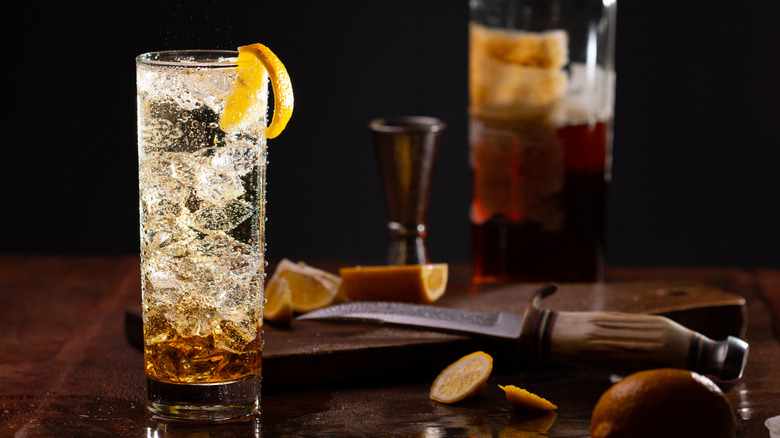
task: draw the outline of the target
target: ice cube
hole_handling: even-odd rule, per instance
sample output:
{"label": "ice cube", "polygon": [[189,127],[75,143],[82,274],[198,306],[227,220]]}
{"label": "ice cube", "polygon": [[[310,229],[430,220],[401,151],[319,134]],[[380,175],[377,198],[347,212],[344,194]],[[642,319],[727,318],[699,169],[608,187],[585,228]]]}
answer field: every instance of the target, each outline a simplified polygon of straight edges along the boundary
{"label": "ice cube", "polygon": [[159,119],[155,120],[149,115],[149,119],[144,125],[139,127],[138,137],[139,139],[139,150],[142,154],[146,154],[169,149],[174,145],[176,141],[184,135],[181,129],[172,121],[165,119]]}
{"label": "ice cube", "polygon": [[141,236],[142,250],[145,254],[149,255],[167,247],[172,247],[174,251],[180,251],[182,245],[185,245],[197,237],[197,232],[188,227],[189,217],[186,213],[179,216],[170,216],[150,214],[144,215],[141,226]]}
{"label": "ice cube", "polygon": [[200,209],[192,214],[189,222],[189,226],[196,230],[206,233],[211,233],[221,231],[230,231],[252,216],[254,210],[252,205],[246,202],[238,200],[233,200],[226,203],[217,205],[213,204],[201,204]]}
{"label": "ice cube", "polygon": [[192,153],[201,149],[224,143],[225,133],[219,129],[217,113],[211,108],[202,104],[193,106],[183,106],[182,102],[157,101],[141,105],[138,130],[139,142],[139,151],[142,155],[157,152],[183,152]]}
{"label": "ice cube", "polygon": [[[155,153],[142,157],[139,163],[139,169],[142,188],[154,184],[161,184],[166,187],[171,184],[190,185],[194,182],[197,172],[204,160],[203,158],[187,153]],[[169,178],[175,180],[170,182],[160,181],[165,178]]]}
{"label": "ice cube", "polygon": [[144,342],[147,344],[155,344],[165,342],[172,338],[175,334],[167,320],[164,313],[165,307],[160,305],[156,305],[143,313],[144,335]]}
{"label": "ice cube", "polygon": [[152,251],[147,252],[144,266],[147,277],[153,287],[161,289],[179,289],[187,293],[193,293],[199,287],[198,283],[212,281],[210,269],[199,262],[197,255],[192,249],[193,239],[172,242],[164,246],[156,248]]}
{"label": "ice cube", "polygon": [[187,260],[183,258],[161,256],[157,254],[153,254],[145,260],[144,267],[145,279],[152,288],[147,294],[149,299],[164,304],[173,304],[177,302],[180,296],[188,287],[187,276],[189,269],[185,268],[183,262]]}
{"label": "ice cube", "polygon": [[188,90],[188,94],[187,99],[195,105],[205,105],[215,109],[219,109],[224,106],[226,99],[234,91],[234,85],[222,71],[211,72],[207,70],[203,70],[201,75],[186,75],[183,89]]}
{"label": "ice cube", "polygon": [[[223,233],[215,233],[207,236],[196,246],[199,256],[199,264],[209,267],[213,280],[211,298],[220,309],[224,309],[224,313],[229,313],[236,309],[242,309],[252,305],[252,301],[258,301],[257,295],[261,294],[261,290],[258,286],[260,282],[260,271],[264,263],[264,259],[262,253],[248,245],[238,241]],[[235,321],[234,317],[220,316]]]}
{"label": "ice cube", "polygon": [[202,164],[202,160],[189,154],[181,153],[175,153],[170,155],[167,164],[167,170],[170,177],[180,181],[180,184],[191,185],[195,180]]}
{"label": "ice cube", "polygon": [[198,166],[195,187],[198,198],[204,201],[214,204],[218,204],[238,198],[245,193],[243,183],[239,175],[231,170],[215,167],[208,165]]}
{"label": "ice cube", "polygon": [[[146,257],[143,267],[145,278],[151,287],[145,289],[145,303],[155,307],[161,306],[167,309],[165,313],[170,325],[182,336],[206,336],[213,334],[223,348],[236,351],[254,338],[260,308],[259,301],[262,297],[260,270],[263,265],[263,258],[259,251],[221,232],[216,232],[197,238],[175,242],[157,248]],[[221,321],[228,321],[228,325],[221,328]]]}
{"label": "ice cube", "polygon": [[211,159],[210,163],[214,168],[223,169],[232,172],[240,176],[243,176],[253,171],[258,164],[262,164],[263,157],[261,153],[261,149],[248,140],[243,139],[234,142],[228,147],[218,148]]}
{"label": "ice cube", "polygon": [[257,277],[263,258],[261,254],[250,246],[220,232],[216,232],[207,236],[196,245],[196,250],[199,255],[199,260],[203,263],[208,265],[215,278],[228,280],[235,283],[244,284]]}
{"label": "ice cube", "polygon": [[183,299],[179,305],[171,308],[166,316],[171,324],[182,337],[206,337],[213,334],[213,329],[215,325],[213,309],[206,306],[189,303]]}
{"label": "ice cube", "polygon": [[149,215],[175,217],[180,215],[184,204],[189,194],[189,190],[174,178],[164,177],[160,177],[153,180],[146,180],[142,185],[140,197],[144,213]]}
{"label": "ice cube", "polygon": [[181,279],[177,272],[169,270],[158,270],[149,272],[148,277],[149,281],[154,287],[156,291],[158,301],[168,304],[174,303],[178,297],[178,291],[180,291],[187,285]]}
{"label": "ice cube", "polygon": [[229,351],[237,353],[242,353],[247,345],[251,343],[257,336],[258,327],[257,322],[253,322],[247,318],[247,320],[237,323],[230,321],[223,320],[213,328],[214,342],[216,347]]}
{"label": "ice cube", "polygon": [[188,74],[182,74],[178,71],[164,72],[141,70],[137,83],[139,95],[147,95],[154,99],[159,100],[165,99],[173,102],[185,109],[192,109],[205,105],[218,106],[220,101],[224,101],[233,89],[233,85],[229,77],[225,75],[223,70],[219,69],[213,70],[204,69],[193,71]]}

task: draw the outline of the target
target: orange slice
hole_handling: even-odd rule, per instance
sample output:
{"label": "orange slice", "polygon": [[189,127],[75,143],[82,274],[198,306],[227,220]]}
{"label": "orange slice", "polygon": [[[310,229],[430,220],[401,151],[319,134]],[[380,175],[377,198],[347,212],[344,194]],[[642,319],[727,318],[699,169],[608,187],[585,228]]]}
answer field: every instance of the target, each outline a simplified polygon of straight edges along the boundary
{"label": "orange slice", "polygon": [[268,289],[281,287],[280,282],[284,280],[289,288],[291,305],[294,312],[304,313],[319,309],[333,304],[337,301],[341,280],[338,276],[317,268],[301,263],[294,263],[287,259],[282,259],[276,268],[268,284]]}
{"label": "orange slice", "polygon": [[441,403],[454,403],[474,396],[480,393],[484,388],[492,370],[492,357],[482,351],[478,351],[465,356],[450,365],[439,374],[433,383],[430,393],[430,398]]}
{"label": "orange slice", "polygon": [[507,400],[516,407],[528,410],[543,411],[549,411],[557,409],[557,406],[549,401],[524,389],[511,385],[503,386],[499,385],[500,388],[505,391]]}
{"label": "orange slice", "polygon": [[433,303],[443,295],[446,289],[448,274],[448,264],[429,264],[427,265],[413,265],[358,267],[340,268],[340,274],[342,281],[343,294],[349,299],[356,301],[396,301],[427,304]]}
{"label": "orange slice", "polygon": [[265,294],[266,302],[264,306],[264,319],[270,321],[280,323],[289,323],[292,319],[293,315],[292,292],[289,286],[289,281],[285,278],[278,277],[275,281],[270,281],[265,290]]}
{"label": "orange slice", "polygon": [[237,62],[237,69],[239,73],[234,92],[229,96],[224,110],[220,119],[220,127],[226,131],[230,131],[239,126],[257,110],[257,101],[263,97],[259,94],[263,85],[265,71],[270,79],[274,95],[274,109],[271,122],[265,129],[265,136],[270,139],[278,136],[285,128],[292,115],[294,99],[291,81],[285,67],[275,54],[264,45],[257,43],[240,47]]}

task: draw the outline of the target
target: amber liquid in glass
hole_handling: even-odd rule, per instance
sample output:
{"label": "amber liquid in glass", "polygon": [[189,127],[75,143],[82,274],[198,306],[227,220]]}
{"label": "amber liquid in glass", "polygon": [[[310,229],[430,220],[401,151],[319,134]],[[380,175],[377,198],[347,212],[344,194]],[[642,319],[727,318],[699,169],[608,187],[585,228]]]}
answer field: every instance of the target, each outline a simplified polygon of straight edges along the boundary
{"label": "amber liquid in glass", "polygon": [[[477,126],[472,141],[472,168],[475,180],[472,208],[474,281],[479,282],[530,281],[584,282],[601,280],[603,273],[603,253],[607,168],[610,122],[604,119],[591,124],[585,121],[562,126],[548,133],[510,126],[508,139],[506,129],[507,123],[472,118],[472,127]],[[499,127],[500,135],[486,133],[491,125]]]}
{"label": "amber liquid in glass", "polygon": [[162,382],[175,383],[215,383],[236,381],[260,375],[262,340],[259,326],[257,337],[248,344],[242,346],[241,352],[215,346],[214,335],[185,337],[178,334],[163,317],[155,321],[147,322],[147,331],[167,332],[170,338],[165,342],[145,344],[144,351],[146,373],[149,378]]}

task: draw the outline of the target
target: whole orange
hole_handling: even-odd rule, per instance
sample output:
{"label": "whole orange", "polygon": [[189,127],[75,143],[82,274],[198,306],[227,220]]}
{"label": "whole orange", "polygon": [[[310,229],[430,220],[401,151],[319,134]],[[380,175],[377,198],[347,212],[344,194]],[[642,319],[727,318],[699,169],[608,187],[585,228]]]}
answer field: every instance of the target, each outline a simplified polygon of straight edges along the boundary
{"label": "whole orange", "polygon": [[714,382],[703,376],[691,371],[677,369],[655,369],[635,373],[623,379],[612,386],[602,395],[594,409],[591,420],[591,438],[601,438],[686,437],[731,438],[736,437],[736,417],[728,400]]}

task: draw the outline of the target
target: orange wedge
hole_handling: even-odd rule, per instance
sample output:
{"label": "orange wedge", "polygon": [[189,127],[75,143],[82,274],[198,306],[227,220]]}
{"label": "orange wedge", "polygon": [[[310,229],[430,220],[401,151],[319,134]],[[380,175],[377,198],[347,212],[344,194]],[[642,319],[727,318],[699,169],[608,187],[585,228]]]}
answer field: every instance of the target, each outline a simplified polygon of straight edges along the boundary
{"label": "orange wedge", "polygon": [[537,411],[549,411],[557,409],[557,406],[549,401],[524,389],[511,385],[503,386],[499,385],[500,388],[505,391],[507,400],[516,407],[523,409]]}
{"label": "orange wedge", "polygon": [[432,303],[439,299],[445,292],[448,278],[448,264],[429,264],[427,265],[413,265],[358,267],[341,268],[342,287],[344,296],[352,301],[395,301],[428,304]]}
{"label": "orange wedge", "polygon": [[283,279],[290,291],[290,302],[294,312],[304,313],[319,309],[333,304],[337,301],[339,288],[341,284],[341,280],[338,276],[317,268],[301,263],[294,263],[287,259],[282,259],[278,265],[269,281],[267,289],[280,288]]}
{"label": "orange wedge", "polygon": [[263,97],[260,92],[264,84],[264,71],[269,75],[274,95],[274,109],[271,122],[265,129],[266,138],[275,138],[284,130],[293,113],[294,99],[291,81],[285,67],[275,54],[264,45],[257,43],[240,47],[237,62],[237,69],[239,73],[234,92],[229,96],[224,110],[220,119],[220,127],[228,132],[245,123],[247,119],[252,120],[258,109],[258,101]]}
{"label": "orange wedge", "polygon": [[264,306],[264,319],[270,321],[280,323],[289,323],[292,319],[293,315],[292,294],[288,280],[284,278],[279,277],[274,281],[270,281],[265,290],[265,294],[266,302]]}
{"label": "orange wedge", "polygon": [[493,357],[481,351],[479,351],[465,356],[450,365],[439,374],[431,387],[430,398],[441,403],[454,403],[474,396],[480,393],[484,388],[492,370]]}

